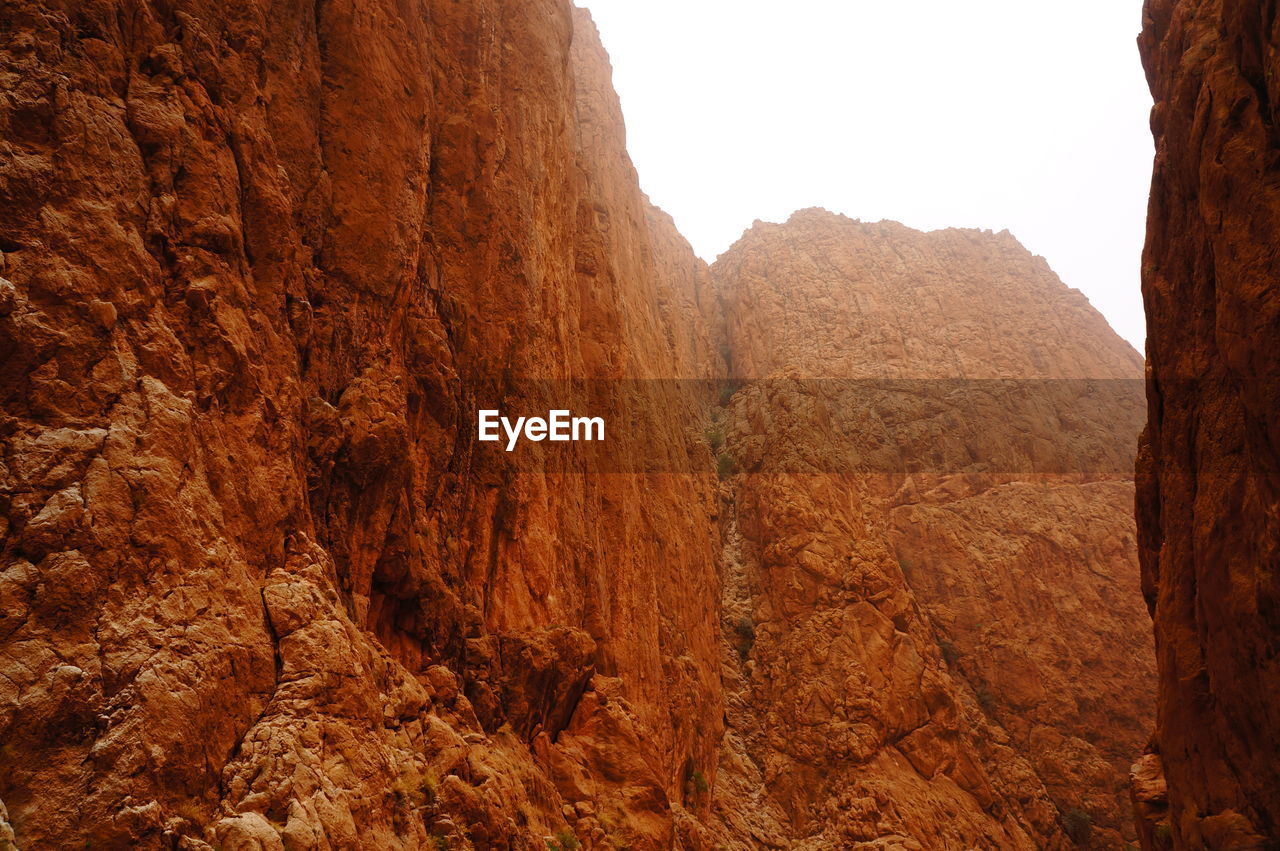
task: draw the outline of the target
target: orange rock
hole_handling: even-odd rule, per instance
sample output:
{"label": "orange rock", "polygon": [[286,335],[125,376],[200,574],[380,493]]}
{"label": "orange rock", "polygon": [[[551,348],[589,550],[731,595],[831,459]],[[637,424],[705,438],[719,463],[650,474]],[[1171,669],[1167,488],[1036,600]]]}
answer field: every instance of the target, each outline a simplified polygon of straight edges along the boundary
{"label": "orange rock", "polygon": [[[1086,302],[1008,235],[956,230],[923,234],[893,223],[865,224],[812,209],[781,225],[756,224],[713,268],[725,306],[732,370],[749,381],[731,400],[727,444],[746,474],[733,479],[734,518],[725,560],[726,611],[751,623],[753,641],[735,647],[734,622],[725,623],[729,718],[717,811],[724,844],[744,848],[768,835],[773,843],[826,849],[860,842],[919,848],[1065,846],[1071,840],[1112,846],[1135,838],[1124,779],[1149,723],[1155,674],[1139,596],[1129,470],[1141,414],[1141,360]],[[1047,456],[1034,443],[1007,468],[980,465],[1028,434],[1043,434],[1047,453],[1055,442],[1094,447],[1075,458],[1107,458],[1096,470],[1032,474]],[[1087,411],[1036,388],[1086,378],[1116,381],[1115,403]],[[966,421],[957,411],[1021,392],[1035,393],[1036,404],[1003,408],[1017,416]],[[935,455],[942,460],[934,472],[906,475],[904,462]],[[909,379],[906,392],[881,392],[867,379]],[[846,453],[856,460],[838,476],[827,458]],[[760,775],[766,800],[754,800],[750,779]],[[963,474],[969,453],[983,474]],[[760,814],[750,821],[736,814],[747,807]],[[990,390],[989,378],[1017,380]]]}
{"label": "orange rock", "polygon": [[[140,2],[7,2],[0,31],[0,540],[0,840],[24,847],[191,848],[629,848],[1066,847],[1071,809],[1082,807],[1100,844],[1133,836],[1115,803],[1127,756],[1141,748],[1147,675],[1124,473],[1141,400],[1070,395],[983,427],[1019,395],[1004,385],[973,399],[978,420],[962,421],[945,384],[851,395],[840,379],[1134,379],[1141,362],[1088,305],[1009,236],[955,230],[929,236],[804,210],[789,225],[757,227],[710,272],[638,187],[606,58],[588,15],[564,2]],[[595,414],[622,427],[608,461],[625,475],[586,475],[583,455],[554,471],[486,456],[471,428],[482,396],[540,413],[578,399],[566,379],[593,380]],[[817,390],[770,381],[740,390],[722,426],[744,476],[717,483],[706,414],[727,368],[740,377],[837,379]],[[1033,475],[954,468],[954,458],[991,456],[1032,470],[1088,462],[1092,471]],[[1201,836],[1240,837],[1244,818],[1224,809],[1202,823]],[[827,468],[830,449],[879,472],[838,475]]]}
{"label": "orange rock", "polygon": [[[540,837],[575,830],[596,848],[615,827],[644,847],[665,847],[674,833],[690,762],[712,775],[721,722],[712,463],[693,426],[705,399],[673,388],[648,447],[701,460],[698,474],[597,477],[496,469],[477,460],[470,427],[477,378],[709,377],[717,369],[703,314],[713,308],[704,265],[637,188],[603,51],[587,16],[564,3],[332,3],[62,4],[37,1],[6,5],[0,54],[0,353],[4,354],[0,659],[0,794],[20,847],[412,847],[543,848]],[[511,402],[548,407],[533,391],[513,383]],[[589,685],[604,678],[619,685],[607,705]],[[638,764],[644,777],[616,782]]]}
{"label": "orange rock", "polygon": [[1168,823],[1174,847],[1237,848],[1267,847],[1280,841],[1280,546],[1275,506],[1280,502],[1280,361],[1277,357],[1280,317],[1275,284],[1280,265],[1275,248],[1280,231],[1280,191],[1271,174],[1280,149],[1275,130],[1277,88],[1273,7],[1263,2],[1147,0],[1140,46],[1155,102],[1152,118],[1156,155],[1143,272],[1148,338],[1150,416],[1138,473],[1138,513],[1144,589],[1154,622],[1160,686],[1153,750],[1161,758],[1168,787]]}

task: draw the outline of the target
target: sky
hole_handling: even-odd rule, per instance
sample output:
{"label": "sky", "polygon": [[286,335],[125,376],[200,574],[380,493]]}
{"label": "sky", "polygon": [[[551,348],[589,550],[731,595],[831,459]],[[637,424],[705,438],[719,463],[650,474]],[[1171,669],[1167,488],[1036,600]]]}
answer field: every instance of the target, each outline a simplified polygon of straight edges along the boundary
{"label": "sky", "polygon": [[611,58],[627,125],[629,149],[645,192],[674,218],[699,255],[711,262],[757,220],[784,221],[795,209],[818,206],[866,221],[892,219],[926,231],[950,226],[1009,230],[1103,312],[1116,330],[1142,351],[1145,335],[1139,275],[1153,148],[1148,124],[1151,102],[1136,49],[1142,0],[788,0],[576,0],[591,10]]}

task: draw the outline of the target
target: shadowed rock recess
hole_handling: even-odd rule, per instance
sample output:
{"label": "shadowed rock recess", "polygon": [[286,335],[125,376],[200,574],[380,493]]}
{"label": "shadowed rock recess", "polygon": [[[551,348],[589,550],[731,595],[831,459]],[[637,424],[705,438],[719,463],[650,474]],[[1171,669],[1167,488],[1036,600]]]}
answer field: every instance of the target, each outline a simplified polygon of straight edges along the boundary
{"label": "shadowed rock recess", "polygon": [[[314,849],[1115,848],[1136,840],[1126,775],[1154,723],[1155,666],[1140,588],[1131,467],[1142,416],[1142,360],[1090,306],[1009,234],[865,224],[816,209],[752,229],[710,269],[639,190],[606,57],[588,14],[559,0],[239,0],[0,0],[0,825],[0,848]],[[544,470],[475,441],[480,400],[529,415],[582,402],[569,379],[591,381],[590,412],[610,423],[610,472],[592,475],[575,446]],[[1152,589],[1155,478],[1194,475],[1147,461],[1145,546]],[[1263,829],[1242,782],[1228,808]],[[1239,728],[1179,727],[1165,711],[1160,729],[1221,736]],[[1243,327],[1233,357],[1262,356]],[[1200,252],[1201,222],[1174,243]],[[1233,416],[1275,395],[1231,400]],[[908,381],[882,393],[865,380]],[[1264,753],[1248,780],[1266,783]]]}

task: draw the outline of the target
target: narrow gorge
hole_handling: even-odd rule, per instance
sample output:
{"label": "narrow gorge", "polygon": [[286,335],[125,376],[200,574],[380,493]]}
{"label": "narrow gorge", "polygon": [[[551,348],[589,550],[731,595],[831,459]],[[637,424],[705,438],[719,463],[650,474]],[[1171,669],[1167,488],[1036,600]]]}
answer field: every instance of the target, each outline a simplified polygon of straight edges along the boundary
{"label": "narrow gorge", "polygon": [[[1181,328],[1210,336],[1212,287],[1188,300],[1170,270],[1230,263],[1224,281],[1262,269],[1240,223],[1225,237],[1188,212],[1187,114],[1155,113],[1165,135],[1152,210],[1171,214],[1148,249],[1146,287],[1154,324],[1151,365],[1009,232],[914,229],[811,209],[753,228],[709,266],[639,188],[607,57],[589,13],[562,0],[0,0],[0,849],[670,849],[1249,848],[1276,829],[1274,707],[1238,667],[1275,668],[1274,573],[1245,565],[1275,563],[1273,479],[1238,481],[1243,450],[1254,470],[1274,473],[1274,306],[1268,289],[1234,289],[1230,350],[1179,347]],[[476,410],[495,403],[526,414],[573,406],[609,423],[606,469],[585,449],[509,454],[476,441]],[[1209,13],[1152,0],[1145,45],[1157,89],[1177,76]],[[1191,554],[1207,547],[1238,570],[1211,592],[1239,607],[1197,608]],[[1231,421],[1239,446],[1188,456],[1202,406]],[[1275,148],[1253,87],[1214,107]],[[1229,211],[1256,206],[1221,161],[1201,197]],[[1161,384],[1150,376],[1199,376],[1211,360],[1215,384]],[[1153,387],[1160,402],[1138,453]],[[1260,68],[1263,46],[1238,46]]]}

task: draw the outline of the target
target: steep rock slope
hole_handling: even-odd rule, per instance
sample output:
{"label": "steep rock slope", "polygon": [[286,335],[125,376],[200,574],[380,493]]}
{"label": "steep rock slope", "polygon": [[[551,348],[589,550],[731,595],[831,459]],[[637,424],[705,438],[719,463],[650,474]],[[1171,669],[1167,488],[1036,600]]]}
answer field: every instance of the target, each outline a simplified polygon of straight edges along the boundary
{"label": "steep rock slope", "polygon": [[810,209],[781,225],[758,223],[712,267],[724,301],[731,372],[743,381],[727,407],[727,445],[743,473],[733,481],[735,519],[724,563],[728,722],[716,809],[726,845],[828,848],[866,844],[914,848],[1115,846],[1133,838],[1125,776],[1135,750],[1142,747],[1155,682],[1139,591],[1130,470],[1141,417],[1141,360],[1086,302],[1008,235],[967,231],[917,232],[894,223],[866,224]]}
{"label": "steep rock slope", "polygon": [[[714,364],[701,319],[706,269],[637,188],[605,59],[589,20],[563,2],[268,2],[3,0],[0,13],[0,346],[3,359],[0,616],[0,796],[21,847],[545,847],[544,837],[574,832],[586,843],[663,849],[676,843],[690,764],[712,764],[721,723],[711,476],[589,478],[513,467],[484,454],[473,440],[478,379],[490,380],[513,413],[545,413],[557,391],[519,379],[708,376]],[[702,401],[673,388],[645,450],[710,459],[685,424]]]}
{"label": "steep rock slope", "polygon": [[[1139,749],[1146,655],[1131,626],[1133,543],[1124,468],[1136,404],[1073,389],[1009,433],[972,424],[953,435],[939,390],[889,391],[870,406],[857,386],[742,388],[726,425],[740,465],[760,473],[717,489],[703,432],[710,383],[645,380],[720,377],[725,352],[740,375],[845,378],[1130,378],[1139,362],[1092,310],[1006,235],[929,235],[804,212],[789,229],[761,226],[720,265],[723,301],[674,225],[639,193],[603,51],[587,15],[558,0],[208,1],[0,0],[0,744],[0,845],[153,848],[695,848],[741,846],[1061,847],[1082,829],[1063,814],[1088,813],[1099,845],[1130,835],[1114,803],[1117,756]],[[506,455],[471,439],[481,403],[528,415],[568,405],[625,425],[609,446],[613,475],[586,477],[587,456]],[[851,437],[875,474],[800,476]],[[899,412],[892,464],[876,448],[889,409]],[[1000,467],[953,463],[1009,445]],[[1000,412],[1008,390],[980,393],[979,413]],[[1089,472],[1027,475],[1084,461]]]}
{"label": "steep rock slope", "polygon": [[1160,680],[1157,724],[1151,752],[1135,770],[1135,795],[1148,847],[1225,848],[1274,847],[1280,840],[1280,539],[1277,517],[1280,504],[1280,311],[1276,282],[1280,269],[1280,188],[1274,176],[1280,153],[1275,111],[1280,95],[1276,46],[1280,31],[1273,2],[1148,0],[1141,49],[1156,104],[1151,121],[1157,147],[1143,275],[1148,327],[1150,421],[1139,469],[1138,508],[1144,588],[1154,621]]}

